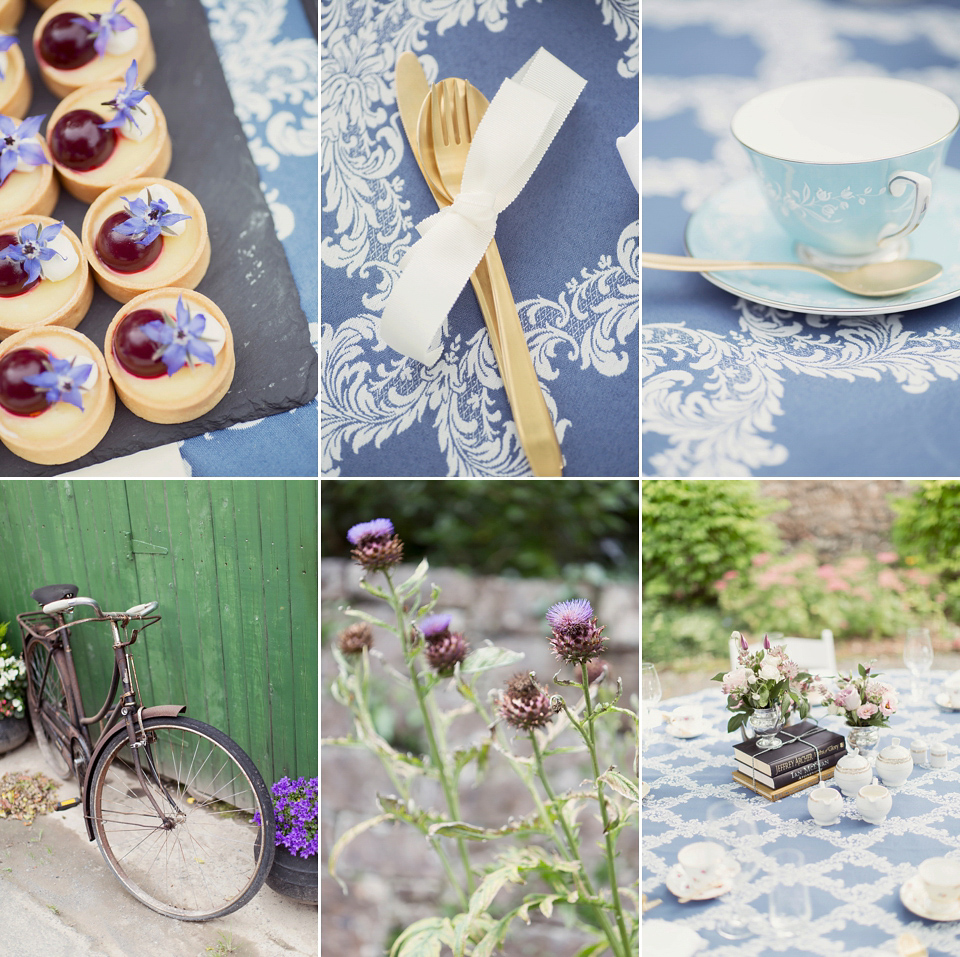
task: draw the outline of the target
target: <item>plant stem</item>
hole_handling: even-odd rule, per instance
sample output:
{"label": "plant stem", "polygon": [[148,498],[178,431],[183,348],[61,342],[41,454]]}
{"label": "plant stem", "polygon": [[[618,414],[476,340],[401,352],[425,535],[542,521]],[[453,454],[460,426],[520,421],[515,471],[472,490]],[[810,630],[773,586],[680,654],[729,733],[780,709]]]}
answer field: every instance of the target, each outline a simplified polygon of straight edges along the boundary
{"label": "plant stem", "polygon": [[[569,856],[564,852],[565,858],[578,860],[581,867],[581,881],[588,894],[592,897],[597,896],[580,853],[579,844],[564,816],[561,808],[557,808],[557,815],[569,846]],[[556,807],[556,796],[545,771],[542,755],[534,732],[532,729],[529,734],[532,743],[537,773],[551,803]],[[625,957],[629,950],[621,948],[615,932],[601,906],[595,906],[594,911],[615,955],[623,954]],[[557,845],[564,851],[558,840]],[[624,943],[624,948],[628,948],[628,943]],[[538,798],[538,806],[542,808]]]}
{"label": "plant stem", "polygon": [[600,809],[604,835],[608,870],[613,905],[623,943],[625,953],[629,951],[629,940],[618,889],[615,860],[615,851],[613,838],[609,831],[609,822],[602,783],[599,779],[600,771],[596,753],[595,733],[592,720],[592,707],[586,661],[581,661],[581,685],[584,694],[585,708],[585,715],[583,723],[583,735],[591,756],[598,801]]}

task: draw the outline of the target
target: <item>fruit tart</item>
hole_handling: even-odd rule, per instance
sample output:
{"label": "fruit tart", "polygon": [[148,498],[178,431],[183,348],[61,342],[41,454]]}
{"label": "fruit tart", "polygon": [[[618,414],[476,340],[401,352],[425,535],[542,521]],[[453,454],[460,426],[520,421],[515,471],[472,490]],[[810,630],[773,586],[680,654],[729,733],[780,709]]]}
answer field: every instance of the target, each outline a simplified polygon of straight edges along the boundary
{"label": "fruit tart", "polygon": [[83,86],[122,79],[132,60],[138,60],[140,82],[145,82],[155,67],[155,53],[146,16],[134,0],[71,0],[56,0],[40,18],[33,33],[33,45],[42,81],[55,96],[62,97]]}
{"label": "fruit tart", "polygon": [[59,196],[59,185],[39,130],[46,115],[33,116],[22,120],[3,113],[0,117],[0,219],[23,214],[49,215],[53,211]]}
{"label": "fruit tart", "polygon": [[171,164],[172,150],[164,114],[152,99],[144,101],[149,95],[138,83],[138,65],[134,60],[125,74],[123,86],[118,89],[115,81],[81,88],[63,99],[53,112],[47,125],[47,142],[50,155],[64,188],[82,202],[90,203],[108,187],[136,177],[163,177]]}
{"label": "fruit tart", "polygon": [[18,456],[37,464],[54,465],[70,462],[89,452],[102,440],[112,421],[115,408],[115,396],[103,357],[92,341],[74,330],[51,326],[19,332],[0,343],[0,441]]}
{"label": "fruit tart", "polygon": [[23,15],[25,7],[25,0],[0,0],[0,31],[9,33],[15,31]]}
{"label": "fruit tart", "polygon": [[47,217],[23,216],[0,220],[0,339],[22,330],[50,325],[75,328],[86,315],[93,297],[93,281],[78,237],[62,223]]}
{"label": "fruit tart", "polygon": [[205,216],[197,199],[185,188],[168,180],[140,178],[107,189],[90,206],[83,221],[82,236],[84,252],[102,289],[118,302],[125,302],[146,291],[164,286],[196,288],[206,272],[210,259],[210,245]]}
{"label": "fruit tart", "polygon": [[32,86],[25,65],[23,54],[16,36],[0,33],[0,113],[12,116],[22,116],[27,112],[32,96]]}
{"label": "fruit tart", "polygon": [[135,414],[149,421],[166,424],[187,422],[208,412],[223,398],[232,383],[235,367],[233,337],[228,321],[220,309],[209,299],[193,290],[180,288],[163,288],[144,293],[128,303],[117,313],[107,330],[104,353],[108,368],[120,399]]}

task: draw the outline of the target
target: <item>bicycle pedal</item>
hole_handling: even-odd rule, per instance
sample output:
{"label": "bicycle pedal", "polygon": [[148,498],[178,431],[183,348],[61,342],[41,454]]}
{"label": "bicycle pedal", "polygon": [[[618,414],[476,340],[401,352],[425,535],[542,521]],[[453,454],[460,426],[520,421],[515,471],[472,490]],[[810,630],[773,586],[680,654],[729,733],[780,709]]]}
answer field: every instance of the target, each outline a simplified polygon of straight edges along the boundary
{"label": "bicycle pedal", "polygon": [[62,811],[70,809],[80,805],[83,800],[79,797],[68,799],[59,803],[54,809],[56,811]]}

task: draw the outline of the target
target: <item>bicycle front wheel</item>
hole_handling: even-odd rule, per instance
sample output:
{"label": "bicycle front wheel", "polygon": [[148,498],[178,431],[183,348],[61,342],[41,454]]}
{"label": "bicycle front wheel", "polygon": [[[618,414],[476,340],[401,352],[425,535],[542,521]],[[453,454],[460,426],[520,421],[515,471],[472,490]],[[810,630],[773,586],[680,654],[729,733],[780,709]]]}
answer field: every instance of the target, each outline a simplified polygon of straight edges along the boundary
{"label": "bicycle front wheel", "polygon": [[235,742],[217,729],[187,717],[146,719],[146,744],[138,749],[143,778],[137,775],[134,753],[125,730],[114,735],[98,758],[90,778],[89,789],[95,835],[106,862],[126,888],[145,905],[162,914],[182,920],[199,921],[224,916],[246,904],[259,891],[272,864],[275,847],[274,813],[270,794],[252,761]]}
{"label": "bicycle front wheel", "polygon": [[28,707],[35,736],[42,755],[49,768],[60,778],[67,780],[74,775],[74,768],[67,756],[69,752],[69,739],[66,729],[75,724],[74,710],[70,704],[65,684],[58,663],[57,657],[42,640],[34,640],[27,643],[24,655],[27,677],[27,691]]}

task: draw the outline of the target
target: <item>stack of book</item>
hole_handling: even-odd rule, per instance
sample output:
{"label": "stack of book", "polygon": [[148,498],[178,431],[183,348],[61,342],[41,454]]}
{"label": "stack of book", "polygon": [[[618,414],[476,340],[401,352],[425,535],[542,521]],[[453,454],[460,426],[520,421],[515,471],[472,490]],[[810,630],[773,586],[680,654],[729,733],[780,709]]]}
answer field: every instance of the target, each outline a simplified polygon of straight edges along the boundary
{"label": "stack of book", "polygon": [[[770,800],[774,801],[816,784],[833,776],[835,765],[846,752],[844,737],[807,720],[782,730],[779,735],[785,743],[778,749],[760,749],[754,740],[734,744],[736,768],[733,773],[734,780]],[[792,739],[803,736],[801,741]]]}

